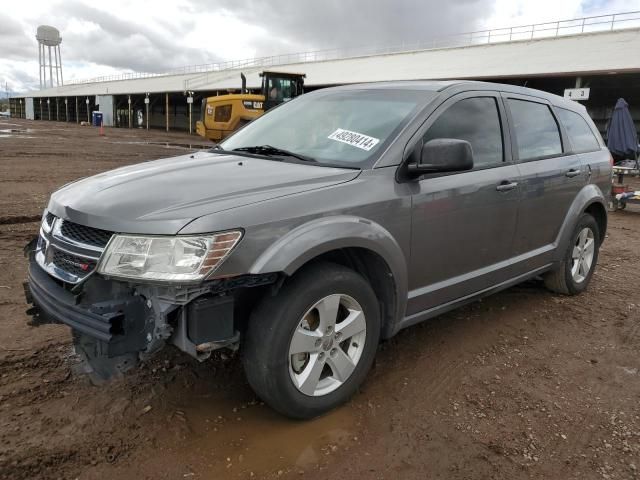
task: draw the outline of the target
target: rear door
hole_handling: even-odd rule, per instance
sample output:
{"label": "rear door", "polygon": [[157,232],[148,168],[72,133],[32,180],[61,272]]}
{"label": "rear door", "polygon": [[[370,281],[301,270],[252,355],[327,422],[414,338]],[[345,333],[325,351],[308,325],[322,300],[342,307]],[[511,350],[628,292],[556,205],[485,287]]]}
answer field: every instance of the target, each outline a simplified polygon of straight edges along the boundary
{"label": "rear door", "polygon": [[554,248],[554,244],[569,208],[580,189],[586,184],[588,177],[587,169],[583,167],[580,156],[572,152],[566,135],[550,103],[539,97],[510,94],[502,94],[510,121],[510,129],[512,133],[513,156],[518,163],[521,189],[521,201],[514,242],[514,255],[518,257],[514,273],[520,274],[549,263]]}
{"label": "rear door", "polygon": [[471,144],[474,155],[474,169],[470,171],[426,175],[414,182],[415,191],[412,197],[412,232],[411,236],[410,295],[407,313],[412,315],[474,293],[508,279],[508,260],[512,255],[512,242],[515,231],[519,196],[518,169],[511,161],[509,137],[506,127],[505,114],[498,92],[478,91],[459,94],[447,100],[434,112],[409,144],[409,148],[420,148],[423,143],[438,138],[452,138],[466,140]]}

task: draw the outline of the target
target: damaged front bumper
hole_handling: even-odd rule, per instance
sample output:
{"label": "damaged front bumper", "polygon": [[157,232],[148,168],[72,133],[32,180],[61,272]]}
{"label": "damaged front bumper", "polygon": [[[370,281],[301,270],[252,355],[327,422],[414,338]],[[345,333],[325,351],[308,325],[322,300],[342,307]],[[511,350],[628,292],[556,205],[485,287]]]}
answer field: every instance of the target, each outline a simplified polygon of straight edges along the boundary
{"label": "damaged front bumper", "polygon": [[36,260],[37,238],[24,248],[29,260],[29,276],[24,285],[27,303],[34,305],[28,312],[33,317],[32,324],[61,323],[72,328],[76,347],[94,372],[105,379],[126,371],[140,360],[144,360],[170,342],[199,361],[208,358],[213,350],[225,347],[236,348],[239,340],[240,321],[236,305],[248,287],[262,286],[277,282],[277,275],[244,276],[214,280],[195,286],[139,284],[104,278],[97,274],[90,275],[80,283],[74,284],[64,282],[46,272]]}

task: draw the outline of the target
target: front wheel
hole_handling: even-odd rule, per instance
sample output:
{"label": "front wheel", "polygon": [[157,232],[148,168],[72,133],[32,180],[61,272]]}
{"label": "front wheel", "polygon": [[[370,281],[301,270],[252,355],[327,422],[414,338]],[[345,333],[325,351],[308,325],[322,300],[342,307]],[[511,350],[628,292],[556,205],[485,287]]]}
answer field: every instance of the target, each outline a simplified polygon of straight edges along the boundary
{"label": "front wheel", "polygon": [[586,289],[594,272],[598,257],[600,242],[600,237],[598,225],[592,215],[584,213],[580,219],[572,235],[572,240],[568,247],[563,260],[558,269],[549,273],[545,277],[545,285],[552,291],[567,295],[574,295],[580,293]]}
{"label": "front wheel", "polygon": [[249,383],[257,394],[274,409],[287,416],[300,419],[312,418],[326,412],[349,399],[361,384],[372,364],[378,345],[380,330],[379,306],[371,286],[356,272],[336,264],[319,263],[303,270],[287,282],[276,296],[267,296],[252,314],[244,345],[244,366]]}

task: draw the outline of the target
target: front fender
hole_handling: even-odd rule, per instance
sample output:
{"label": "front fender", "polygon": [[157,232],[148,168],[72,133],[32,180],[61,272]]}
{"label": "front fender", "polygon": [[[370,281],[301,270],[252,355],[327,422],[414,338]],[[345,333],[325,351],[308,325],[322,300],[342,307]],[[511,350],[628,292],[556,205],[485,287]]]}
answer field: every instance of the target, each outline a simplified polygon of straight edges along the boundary
{"label": "front fender", "polygon": [[605,213],[607,210],[607,199],[599,187],[595,184],[589,184],[584,186],[574,199],[566,215],[555,242],[554,256],[553,260],[556,262],[561,262],[571,239],[571,236],[582,213],[594,203],[598,203],[603,206]]}
{"label": "front fender", "polygon": [[404,316],[406,305],[408,286],[407,264],[404,253],[392,235],[380,225],[369,220],[353,216],[330,216],[316,219],[294,229],[267,248],[252,265],[249,273],[254,274],[277,272],[283,272],[288,275],[292,275],[307,262],[329,251],[345,248],[363,248],[378,254],[386,263],[394,279],[396,299],[395,321],[397,321]]}

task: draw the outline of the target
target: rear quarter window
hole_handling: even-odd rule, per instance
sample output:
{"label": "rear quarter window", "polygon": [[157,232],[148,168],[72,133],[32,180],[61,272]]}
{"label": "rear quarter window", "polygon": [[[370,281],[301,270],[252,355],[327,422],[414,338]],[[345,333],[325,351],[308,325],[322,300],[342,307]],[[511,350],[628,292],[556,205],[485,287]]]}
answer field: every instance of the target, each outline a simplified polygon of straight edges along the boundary
{"label": "rear quarter window", "polygon": [[592,130],[585,119],[578,113],[558,107],[555,107],[560,120],[568,134],[574,153],[582,153],[596,151],[600,149],[600,145]]}
{"label": "rear quarter window", "polygon": [[545,104],[525,100],[509,99],[508,101],[518,148],[519,161],[528,161],[560,155],[562,151],[562,144],[559,129],[555,119],[549,107]]}

